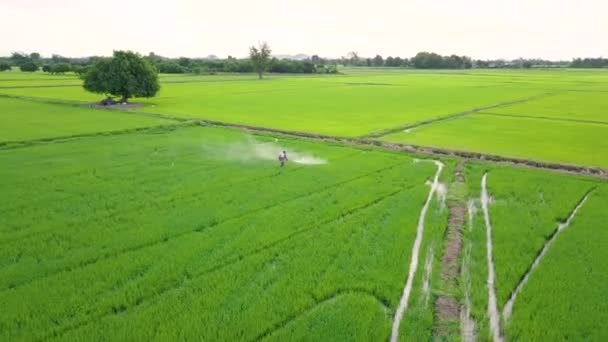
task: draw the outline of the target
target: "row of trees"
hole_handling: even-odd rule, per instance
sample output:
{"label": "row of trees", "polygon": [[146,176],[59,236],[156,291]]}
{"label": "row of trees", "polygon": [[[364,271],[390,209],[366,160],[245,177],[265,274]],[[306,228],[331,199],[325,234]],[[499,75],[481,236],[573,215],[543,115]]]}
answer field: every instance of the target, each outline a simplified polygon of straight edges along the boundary
{"label": "row of trees", "polygon": [[406,58],[389,56],[385,60],[381,55],[377,55],[373,58],[363,58],[359,57],[358,53],[353,51],[348,53],[346,57],[341,57],[339,63],[343,65],[377,67],[397,67],[410,68],[433,69],[464,69],[473,67],[473,62],[470,57],[453,55],[449,56],[442,56],[438,54],[430,52],[421,52],[411,58]]}
{"label": "row of trees", "polygon": [[576,68],[608,68],[608,58],[586,58],[582,59],[580,58],[575,58],[570,66]]}
{"label": "row of trees", "polygon": [[[336,65],[379,67],[391,67],[433,69],[503,68],[562,67],[589,68],[608,68],[608,58],[578,58],[571,61],[554,61],[539,59],[524,59],[506,60],[502,59],[490,60],[473,60],[469,57],[456,55],[444,56],[430,52],[421,52],[411,58],[406,58],[389,56],[384,58],[380,55],[370,58],[362,58],[355,52],[349,52],[346,57],[335,59],[322,58],[316,55],[304,60],[281,59],[273,58],[269,55],[265,70],[274,73],[326,73],[330,74],[339,72]],[[167,58],[151,53],[144,57],[161,73],[177,74],[182,73],[207,74],[222,73],[246,73],[257,72],[253,58],[246,58],[238,59],[230,56],[224,59],[219,59],[213,55],[206,58]],[[21,53],[13,53],[9,58],[0,58],[0,71],[9,70],[13,67],[17,67],[23,71],[31,72],[40,70],[51,73],[58,74],[69,72],[81,74],[101,57],[71,58],[53,54],[50,58],[43,58],[39,53],[34,52],[29,54]],[[257,49],[259,54],[262,43]]]}
{"label": "row of trees", "polygon": [[[158,69],[160,73],[179,74],[186,73],[203,74],[226,73],[250,73],[255,72],[254,65],[251,59],[238,59],[233,57],[229,57],[225,59],[196,59],[184,58],[176,59],[151,60],[146,56],[145,58],[150,60],[152,64]],[[268,71],[272,73],[337,73],[337,67],[334,65],[316,65],[308,60],[301,61],[285,59],[270,58],[268,64]]]}

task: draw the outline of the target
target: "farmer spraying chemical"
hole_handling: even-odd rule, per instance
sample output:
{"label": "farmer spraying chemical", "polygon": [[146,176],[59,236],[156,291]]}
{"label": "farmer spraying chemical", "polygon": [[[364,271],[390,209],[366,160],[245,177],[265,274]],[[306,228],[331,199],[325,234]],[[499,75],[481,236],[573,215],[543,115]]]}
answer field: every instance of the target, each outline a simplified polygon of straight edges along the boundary
{"label": "farmer spraying chemical", "polygon": [[286,152],[286,151],[282,151],[279,155],[278,159],[280,163],[280,165],[282,168],[287,160],[288,162],[288,158]]}

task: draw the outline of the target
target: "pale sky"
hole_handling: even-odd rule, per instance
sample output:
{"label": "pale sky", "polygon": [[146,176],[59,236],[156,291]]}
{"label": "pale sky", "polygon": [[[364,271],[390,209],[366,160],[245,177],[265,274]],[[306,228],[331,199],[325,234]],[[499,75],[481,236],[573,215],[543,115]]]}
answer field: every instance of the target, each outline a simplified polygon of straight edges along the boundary
{"label": "pale sky", "polygon": [[266,40],[276,54],[316,54],[327,57],[345,56],[349,51],[357,51],[360,56],[393,56],[410,57],[421,51],[431,51],[443,54],[467,55],[476,58],[500,58],[539,57],[553,59],[570,59],[574,57],[608,57],[608,0],[370,0],[366,1],[348,0],[170,0],[0,0],[0,30],[1,34],[0,55],[7,55],[14,51],[30,52],[35,51],[47,56],[54,53],[69,56],[110,55],[113,50],[126,49],[146,54],[151,51],[164,56],[202,57],[213,54],[223,57],[230,55],[241,57],[247,55],[248,46]]}

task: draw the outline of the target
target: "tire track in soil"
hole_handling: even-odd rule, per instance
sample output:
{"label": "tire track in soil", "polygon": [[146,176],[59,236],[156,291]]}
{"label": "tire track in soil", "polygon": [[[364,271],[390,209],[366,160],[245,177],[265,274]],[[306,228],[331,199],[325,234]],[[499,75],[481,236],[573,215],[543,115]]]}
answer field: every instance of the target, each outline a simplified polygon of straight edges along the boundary
{"label": "tire track in soil", "polygon": [[[383,195],[371,201],[353,208],[341,213],[337,216],[317,223],[308,225],[304,228],[295,231],[279,239],[246,253],[234,256],[219,264],[203,270],[199,272],[187,275],[176,283],[161,288],[146,296],[139,298],[135,304],[129,307],[125,307],[117,312],[111,311],[99,312],[83,321],[72,325],[61,328],[46,335],[38,340],[43,341],[56,337],[60,337],[71,331],[116,314],[124,314],[127,310],[132,310],[152,300],[157,299],[171,292],[179,289],[186,283],[209,274],[220,270],[276,247],[298,236],[324,227],[352,215],[357,212],[368,209],[377,205],[383,201],[387,200],[397,195],[407,191],[409,189],[399,189]],[[382,300],[378,300],[383,304],[386,305]]]}
{"label": "tire track in soil", "polygon": [[[435,304],[435,310],[436,320],[434,326],[433,336],[443,340],[450,334],[448,322],[459,321],[461,314],[461,307],[458,301],[455,297],[455,292],[458,287],[458,279],[461,269],[459,263],[462,247],[462,232],[465,220],[465,216],[467,211],[466,204],[462,198],[457,200],[448,201],[448,208],[449,212],[448,225],[446,233],[446,241],[441,263],[441,278],[444,283],[443,288]],[[465,180],[463,172],[464,162],[462,161],[457,164],[454,173],[455,173],[454,186],[464,186]]]}
{"label": "tire track in soil", "polygon": [[480,199],[484,216],[484,220],[486,228],[486,239],[487,259],[488,275],[487,279],[488,297],[488,314],[491,334],[494,342],[502,342],[503,338],[501,334],[500,325],[500,314],[498,308],[495,284],[495,269],[493,259],[493,253],[492,230],[490,219],[489,211],[488,207],[490,203],[490,197],[487,190],[487,179],[488,173],[484,173],[481,184],[482,191]]}
{"label": "tire track in soil", "polygon": [[510,296],[504,307],[502,315],[505,322],[510,318],[516,298],[528,281],[531,274],[537,267],[552,245],[562,231],[569,227],[572,221],[580,209],[587,201],[593,189],[586,193],[584,197],[578,202],[576,206],[571,212],[565,222],[558,223],[557,227],[550,237],[545,243],[530,266],[529,266],[524,275]]}
{"label": "tire track in soil", "polygon": [[399,328],[404,314],[407,309],[408,303],[412,288],[415,274],[417,269],[419,256],[424,230],[424,221],[433,196],[437,189],[439,184],[439,177],[445,165],[439,161],[433,161],[437,167],[437,170],[427,198],[421,210],[418,222],[416,237],[412,248],[411,259],[408,271],[408,274],[401,299],[393,320],[390,342],[397,342],[399,335]]}

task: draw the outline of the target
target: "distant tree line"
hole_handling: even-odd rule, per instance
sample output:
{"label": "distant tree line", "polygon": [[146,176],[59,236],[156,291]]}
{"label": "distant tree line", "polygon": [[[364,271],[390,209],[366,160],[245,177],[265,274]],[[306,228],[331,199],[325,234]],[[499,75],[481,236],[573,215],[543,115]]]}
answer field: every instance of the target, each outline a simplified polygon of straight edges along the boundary
{"label": "distant tree line", "polygon": [[[185,57],[171,58],[160,56],[152,52],[145,57],[160,73],[177,74],[191,73],[196,74],[235,73],[252,73],[256,71],[250,58],[238,59],[230,56],[224,59],[220,59],[213,56],[205,58],[189,58]],[[10,57],[0,58],[0,71],[10,70],[14,66],[25,72],[33,72],[41,70],[53,74],[60,74],[71,72],[82,74],[98,60],[104,58],[95,56],[80,58],[71,58],[53,54],[50,58],[44,58],[37,52],[28,54],[15,52]],[[297,60],[270,58],[266,71],[272,73],[284,73],[307,74],[319,73],[326,74],[334,74],[338,72],[337,66],[325,63],[321,64],[320,59],[315,62],[311,59],[303,60]]]}
{"label": "distant tree line", "polygon": [[[525,59],[521,58],[512,60],[499,59],[491,60],[474,60],[469,57],[453,55],[444,56],[431,52],[421,52],[410,58],[395,56],[384,57],[380,55],[372,57],[360,57],[357,52],[352,51],[342,58],[324,58],[314,55],[309,58],[301,60],[270,58],[265,68],[265,72],[276,73],[311,74],[317,73],[326,74],[333,74],[338,73],[337,65],[367,67],[382,67],[432,69],[509,68],[555,68],[559,67],[586,68],[608,68],[608,58],[577,58],[571,61],[555,61],[539,59]],[[230,57],[222,59],[212,56],[201,58],[170,58],[151,53],[144,57],[161,73],[178,74],[255,73],[256,69],[251,58],[238,58]],[[71,72],[82,74],[93,64],[102,57],[96,57],[70,58],[54,54],[49,58],[44,58],[38,52],[26,53],[13,52],[10,57],[0,57],[0,72],[16,67],[25,72],[32,72],[40,70],[54,74],[60,74]]]}
{"label": "distant tree line", "polygon": [[588,58],[580,59],[582,58],[577,58],[573,60],[570,66],[576,68],[608,68],[608,58],[603,58],[599,57],[601,58]]}
{"label": "distant tree line", "polygon": [[338,59],[329,59],[325,61],[346,66],[375,67],[393,67],[427,69],[458,69],[481,68],[549,68],[561,67],[564,68],[568,67],[581,68],[608,68],[608,59],[600,58],[578,58],[571,61],[555,61],[540,59],[526,59],[522,58],[511,60],[500,59],[490,60],[474,60],[469,57],[456,55],[444,56],[431,52],[421,52],[411,58],[395,57],[391,56],[384,58],[380,55],[370,58],[360,57],[357,52],[353,51]]}
{"label": "distant tree line", "polygon": [[[177,74],[189,73],[200,74],[233,73],[251,73],[256,72],[255,66],[250,58],[235,58],[231,56],[225,59],[211,58],[190,58],[182,57],[175,59],[162,57],[151,53],[146,58],[157,68],[160,73]],[[315,63],[311,60],[297,60],[270,58],[265,70],[271,73],[283,73],[306,74],[320,73],[325,74],[333,74],[338,72],[336,65],[324,65],[319,63]]]}

